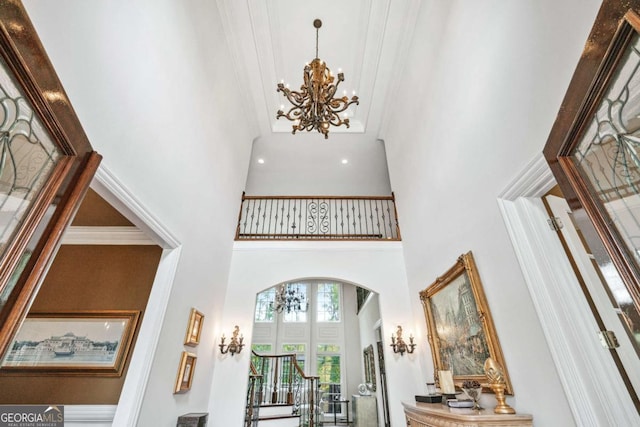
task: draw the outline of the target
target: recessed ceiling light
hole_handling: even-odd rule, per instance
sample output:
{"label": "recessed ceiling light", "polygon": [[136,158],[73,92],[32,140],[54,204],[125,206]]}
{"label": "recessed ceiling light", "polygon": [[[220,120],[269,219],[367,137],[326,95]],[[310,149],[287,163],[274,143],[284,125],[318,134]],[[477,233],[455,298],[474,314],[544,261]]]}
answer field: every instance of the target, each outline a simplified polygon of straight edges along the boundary
{"label": "recessed ceiling light", "polygon": [[343,164],[348,164],[348,159],[342,159],[341,162]]}
{"label": "recessed ceiling light", "polygon": [[266,161],[262,158],[260,158],[256,161],[260,164],[264,164],[265,162]]}

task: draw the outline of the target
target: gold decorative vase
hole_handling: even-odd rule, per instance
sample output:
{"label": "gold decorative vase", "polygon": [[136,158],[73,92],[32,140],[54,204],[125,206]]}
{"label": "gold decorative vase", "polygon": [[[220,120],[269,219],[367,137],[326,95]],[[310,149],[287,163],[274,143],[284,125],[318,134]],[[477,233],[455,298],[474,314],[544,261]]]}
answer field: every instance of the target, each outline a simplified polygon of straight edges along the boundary
{"label": "gold decorative vase", "polygon": [[490,388],[494,391],[497,402],[497,406],[493,409],[496,414],[514,414],[517,412],[505,402],[506,400],[504,392],[505,388],[505,384],[495,383],[497,384],[490,384]]}
{"label": "gold decorative vase", "polygon": [[491,358],[486,358],[484,365],[484,370],[489,382],[489,386],[495,394],[497,405],[494,409],[495,414],[514,414],[517,412],[506,403],[505,392],[506,384],[505,384],[503,371],[501,366]]}

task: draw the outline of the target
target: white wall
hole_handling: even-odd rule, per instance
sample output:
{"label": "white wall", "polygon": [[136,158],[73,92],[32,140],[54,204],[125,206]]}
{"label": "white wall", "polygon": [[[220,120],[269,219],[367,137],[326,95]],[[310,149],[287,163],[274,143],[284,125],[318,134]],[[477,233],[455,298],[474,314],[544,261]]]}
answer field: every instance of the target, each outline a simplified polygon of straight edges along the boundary
{"label": "white wall", "polygon": [[362,378],[360,374],[360,367],[363,362],[362,351],[360,344],[361,338],[361,333],[358,316],[356,314],[357,301],[356,286],[344,285],[343,292],[344,333],[345,343],[343,355],[348,356],[344,360],[347,374],[346,381],[346,388],[341,393],[344,398],[349,399],[351,395],[356,394],[358,385],[362,382]]}
{"label": "white wall", "polygon": [[[214,326],[221,316],[239,203],[245,180],[253,135],[251,120],[236,127],[235,117],[246,117],[235,89],[238,84],[231,66],[219,66],[231,62],[215,3],[204,0],[77,1],[71,0],[48,2],[27,0],[25,5],[93,147],[104,156],[104,163],[144,206],[155,215],[184,245],[164,322],[156,326],[162,330],[139,420],[141,426],[175,426],[178,414],[206,411],[214,362]],[[198,348],[187,348],[199,355],[193,385],[189,394],[172,394],[191,306],[205,313],[203,336]]]}
{"label": "white wall", "polygon": [[[330,195],[353,196],[385,196],[391,194],[384,142],[359,134],[332,134],[327,141],[319,134],[306,132],[285,138],[281,135],[257,138],[253,144],[246,189],[248,195]],[[265,163],[258,163],[258,159],[263,159]],[[343,159],[349,160],[347,164],[342,163]]]}
{"label": "white wall", "polygon": [[[472,249],[478,267],[516,395],[507,401],[519,412],[533,414],[537,426],[574,425],[573,420],[529,295],[499,212],[496,197],[518,171],[543,147],[569,81],[580,55],[600,3],[596,0],[530,1],[507,2],[496,0],[479,1],[422,2],[408,62],[401,76],[401,89],[395,94],[395,112],[384,135],[392,185],[396,195],[403,240],[409,287],[415,322],[422,334],[426,336],[426,325],[417,293],[449,268],[460,254]],[[424,379],[433,377],[431,354],[425,349],[419,355]],[[432,37],[440,28],[441,38]]]}
{"label": "white wall", "polygon": [[[237,323],[243,332],[247,342],[251,342],[253,303],[255,294],[273,284],[300,278],[330,278],[361,285],[380,294],[380,312],[384,334],[397,324],[412,324],[411,316],[407,309],[410,305],[411,296],[407,292],[405,270],[401,244],[397,242],[366,243],[354,242],[236,242],[233,254],[222,324],[227,330]],[[217,355],[218,361],[214,374],[209,410],[213,414],[212,427],[240,426],[243,418],[249,357],[249,352],[243,352],[239,355],[232,357]],[[392,424],[400,426],[405,422],[401,402],[413,398],[413,392],[420,384],[420,370],[417,361],[386,354],[389,382]],[[420,346],[424,352],[426,342]],[[218,336],[225,331],[218,331]]]}
{"label": "white wall", "polygon": [[[379,426],[384,422],[383,407],[384,403],[382,399],[380,368],[378,350],[377,345],[376,326],[380,320],[379,296],[373,292],[369,297],[359,313],[359,318],[361,333],[361,347],[363,350],[370,345],[373,346],[375,357],[375,375],[377,388],[373,395],[376,397]],[[390,346],[390,337],[395,331],[394,325],[389,325],[390,329],[387,330],[388,342],[383,342],[385,347]],[[362,382],[365,382],[364,362],[361,362]],[[415,358],[410,355],[411,362],[415,364]]]}

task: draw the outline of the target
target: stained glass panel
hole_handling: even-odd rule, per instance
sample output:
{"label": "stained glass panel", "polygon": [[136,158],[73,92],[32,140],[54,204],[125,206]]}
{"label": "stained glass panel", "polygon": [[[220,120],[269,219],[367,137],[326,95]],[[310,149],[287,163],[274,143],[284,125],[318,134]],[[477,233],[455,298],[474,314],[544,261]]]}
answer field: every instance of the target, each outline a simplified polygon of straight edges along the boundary
{"label": "stained glass panel", "polygon": [[0,257],[4,254],[8,245],[24,220],[32,203],[46,182],[61,155],[60,151],[44,128],[27,99],[15,85],[12,77],[8,74],[6,64],[0,59]]}

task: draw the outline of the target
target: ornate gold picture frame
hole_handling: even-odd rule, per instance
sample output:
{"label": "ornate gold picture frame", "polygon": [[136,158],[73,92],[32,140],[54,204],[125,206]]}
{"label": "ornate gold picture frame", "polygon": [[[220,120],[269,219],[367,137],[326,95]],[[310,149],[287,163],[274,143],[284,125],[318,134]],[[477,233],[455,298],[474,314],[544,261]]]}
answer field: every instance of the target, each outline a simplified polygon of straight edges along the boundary
{"label": "ornate gold picture frame", "polygon": [[195,347],[199,344],[204,319],[204,315],[200,312],[194,308],[192,308],[190,314],[189,320],[185,336],[184,345]]}
{"label": "ornate gold picture frame", "polygon": [[456,262],[448,271],[420,293],[428,328],[429,341],[433,359],[436,384],[440,385],[436,373],[441,370],[452,370],[454,383],[459,388],[464,380],[475,380],[481,383],[485,390],[490,391],[487,378],[484,372],[484,362],[490,356],[503,367],[507,394],[513,394],[511,384],[495,329],[472,254],[469,252],[460,256]]}
{"label": "ornate gold picture frame", "polygon": [[59,313],[32,313],[27,316],[1,363],[1,372],[5,374],[34,375],[56,375],[121,376],[133,343],[140,314],[138,310],[110,310],[104,311],[63,312]]}
{"label": "ornate gold picture frame", "polygon": [[197,359],[197,355],[183,351],[182,353],[173,394],[184,393],[190,390],[192,383]]}

